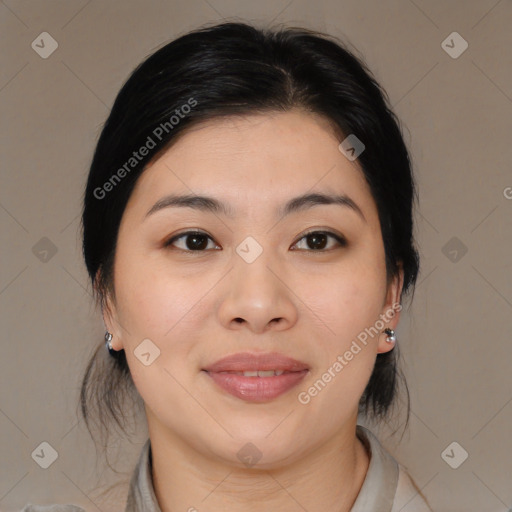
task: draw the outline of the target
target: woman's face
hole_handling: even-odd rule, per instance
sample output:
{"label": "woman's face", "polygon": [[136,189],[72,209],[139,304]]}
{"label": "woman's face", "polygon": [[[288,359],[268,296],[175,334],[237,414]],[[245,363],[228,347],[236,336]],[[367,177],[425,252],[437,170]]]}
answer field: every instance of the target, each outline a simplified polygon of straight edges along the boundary
{"label": "woman's face", "polygon": [[[377,353],[392,349],[381,330],[397,326],[398,313],[390,320],[400,294],[399,279],[387,286],[384,249],[376,206],[356,161],[350,162],[338,148],[340,142],[323,118],[297,111],[216,120],[200,125],[182,137],[141,175],[127,206],[120,227],[114,268],[115,298],[105,318],[116,350],[124,348],[134,382],[145,403],[150,432],[184,443],[206,456],[241,465],[240,455],[252,442],[262,455],[261,463],[269,466],[291,461],[352,428],[357,416],[358,402],[371,375]],[[308,370],[273,376],[246,376],[204,371],[223,357],[241,353],[252,355],[276,353],[302,362]],[[188,206],[165,204],[170,196],[206,196],[222,206],[213,210],[212,203],[197,200]],[[306,194],[343,195],[341,202],[304,201],[289,202]],[[218,372],[241,368],[221,366]],[[281,366],[278,361],[270,359],[269,365]],[[249,371],[256,369],[246,362]]]}

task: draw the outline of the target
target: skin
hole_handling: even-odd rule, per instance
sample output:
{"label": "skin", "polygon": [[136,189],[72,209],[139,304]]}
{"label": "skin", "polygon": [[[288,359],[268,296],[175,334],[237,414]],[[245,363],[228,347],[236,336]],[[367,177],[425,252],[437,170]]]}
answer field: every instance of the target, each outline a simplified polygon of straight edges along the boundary
{"label": "skin", "polygon": [[[384,249],[376,206],[357,161],[351,162],[337,149],[341,139],[324,118],[296,110],[208,121],[189,131],[147,168],[138,181],[122,218],[114,266],[115,300],[109,297],[104,317],[115,350],[124,349],[135,384],[144,401],[153,455],[153,477],[156,496],[163,512],[180,510],[219,511],[349,511],[363,484],[370,457],[355,434],[358,402],[370,377],[377,354],[393,349],[382,333],[369,339],[368,343],[306,406],[298,401],[298,393],[308,389],[349,348],[358,335],[399,302],[402,275],[387,283]],[[217,387],[201,369],[224,356],[245,351],[254,353],[276,351],[307,363],[311,370],[299,386],[269,402],[251,403],[235,398]],[[165,208],[146,217],[146,213],[158,200],[171,193],[210,195],[228,204],[237,214],[233,218],[189,208]],[[361,208],[364,219],[348,206],[318,205],[280,219],[275,210],[289,199],[308,192],[345,193]],[[134,355],[135,348],[147,337],[160,349],[160,356],[147,367]],[[264,250],[250,265],[236,253],[236,247],[250,235]],[[205,232],[203,251],[187,249],[187,236],[165,247],[171,237],[195,229]],[[319,250],[304,234],[313,228],[340,234],[348,241],[345,247],[329,236]],[[258,464],[247,468],[236,455],[250,441],[263,454]],[[397,328],[399,312],[385,327]]]}

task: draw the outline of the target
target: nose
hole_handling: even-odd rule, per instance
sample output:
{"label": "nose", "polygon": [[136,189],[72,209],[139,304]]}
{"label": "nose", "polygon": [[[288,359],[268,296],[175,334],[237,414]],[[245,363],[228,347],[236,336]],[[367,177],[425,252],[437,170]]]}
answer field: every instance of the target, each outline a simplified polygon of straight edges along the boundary
{"label": "nose", "polygon": [[225,292],[218,311],[220,321],[225,328],[236,330],[248,329],[254,333],[263,333],[270,330],[279,331],[289,329],[297,322],[298,314],[294,300],[295,295],[287,285],[285,277],[281,267],[274,260],[272,264],[264,251],[256,260],[251,263],[246,262],[235,253],[234,258],[234,266],[229,274],[224,288]]}

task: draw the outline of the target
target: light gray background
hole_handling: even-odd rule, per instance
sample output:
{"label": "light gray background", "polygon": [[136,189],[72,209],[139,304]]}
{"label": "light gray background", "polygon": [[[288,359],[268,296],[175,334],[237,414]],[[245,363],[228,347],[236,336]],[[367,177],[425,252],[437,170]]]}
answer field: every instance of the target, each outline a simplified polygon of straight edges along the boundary
{"label": "light gray background", "polygon": [[[404,134],[412,152],[420,193],[417,232],[423,267],[412,308],[404,316],[398,332],[412,398],[411,425],[403,439],[388,436],[387,426],[377,431],[386,447],[406,466],[437,512],[505,512],[512,508],[512,385],[510,376],[512,311],[512,83],[512,1],[401,0],[383,1],[330,0],[240,1],[228,0],[152,1],[39,1],[5,0],[0,2],[0,91],[2,187],[0,195],[1,253],[0,299],[2,322],[0,421],[1,436],[0,507],[3,511],[19,510],[25,503],[73,503],[95,512],[121,510],[128,480],[147,434],[140,429],[135,443],[120,443],[119,475],[96,461],[92,442],[76,414],[79,380],[94,345],[102,342],[103,323],[94,307],[80,250],[79,219],[83,189],[97,136],[119,88],[133,68],[155,48],[201,24],[227,18],[307,26],[347,39],[359,50],[385,89],[404,126]],[[30,455],[45,440],[58,452],[58,459],[47,469],[42,469]],[[453,470],[440,455],[454,440],[470,455],[461,466]],[[45,30],[58,42],[58,49],[45,60],[30,45]],[[470,44],[458,58],[451,58],[441,44],[455,30]],[[104,484],[120,483],[110,502],[99,496],[98,479]],[[44,252],[46,236],[58,251],[53,255]],[[462,452],[458,447],[448,454],[456,461]]]}

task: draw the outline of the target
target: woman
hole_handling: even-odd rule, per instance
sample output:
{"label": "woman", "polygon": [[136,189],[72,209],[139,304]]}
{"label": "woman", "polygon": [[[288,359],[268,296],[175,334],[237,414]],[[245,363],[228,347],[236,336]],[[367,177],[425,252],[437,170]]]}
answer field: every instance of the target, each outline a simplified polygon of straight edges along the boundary
{"label": "woman", "polygon": [[82,410],[88,426],[95,408],[104,424],[110,415],[122,426],[124,391],[142,402],[150,434],[131,479],[126,511],[208,511],[297,510],[406,512],[431,510],[406,472],[367,428],[357,424],[358,414],[380,421],[388,416],[398,393],[398,342],[395,335],[403,297],[413,289],[420,266],[412,234],[415,191],[409,156],[396,118],[388,106],[386,95],[362,62],[332,38],[303,29],[261,30],[243,23],[225,23],[186,34],[155,52],[133,72],[118,96],[98,142],[88,179],[83,212],[83,248],[86,265],[103,312],[109,358],[100,346],[89,363],[82,387]]}

